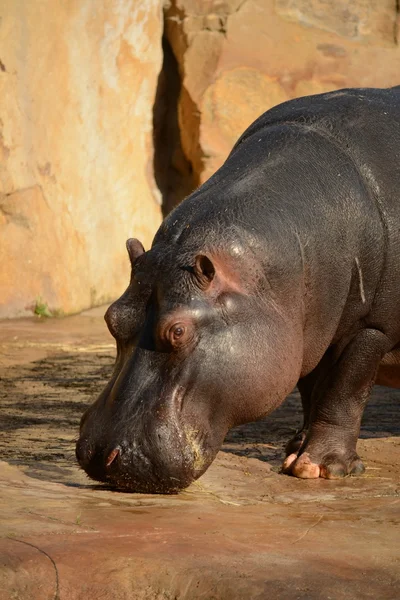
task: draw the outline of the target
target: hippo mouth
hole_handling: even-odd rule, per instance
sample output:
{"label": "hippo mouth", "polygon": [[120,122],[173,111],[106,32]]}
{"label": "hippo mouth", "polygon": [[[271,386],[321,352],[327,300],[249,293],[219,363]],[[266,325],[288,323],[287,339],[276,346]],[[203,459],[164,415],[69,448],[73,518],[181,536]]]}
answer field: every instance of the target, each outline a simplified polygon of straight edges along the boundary
{"label": "hippo mouth", "polygon": [[[156,494],[175,494],[187,487],[194,481],[203,474],[213,460],[214,456],[207,448],[206,441],[207,436],[199,430],[187,427],[179,431],[178,437],[179,443],[172,444],[157,448],[152,447],[148,440],[141,444],[133,443],[110,446],[105,450],[95,452],[89,448],[85,447],[85,441],[79,440],[76,451],[78,462],[82,468],[91,479],[104,483],[116,490],[127,491],[135,493]],[[165,431],[158,433],[165,443],[167,436]]]}

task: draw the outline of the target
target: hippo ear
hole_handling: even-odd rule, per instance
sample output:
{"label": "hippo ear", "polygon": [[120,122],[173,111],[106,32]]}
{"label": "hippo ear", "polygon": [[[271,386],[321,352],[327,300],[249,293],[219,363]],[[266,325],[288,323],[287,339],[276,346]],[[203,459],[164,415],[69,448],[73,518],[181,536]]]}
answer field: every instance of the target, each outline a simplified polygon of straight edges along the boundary
{"label": "hippo ear", "polygon": [[198,281],[203,288],[207,288],[210,284],[214,278],[215,274],[215,268],[211,260],[207,256],[203,255],[198,255],[195,260],[194,273]]}
{"label": "hippo ear", "polygon": [[137,258],[142,255],[145,251],[143,246],[140,241],[134,238],[129,238],[126,243],[126,246],[132,266],[133,266]]}
{"label": "hippo ear", "polygon": [[216,297],[222,293],[229,292],[244,293],[246,289],[246,284],[243,280],[243,276],[238,265],[233,264],[231,257],[219,254],[211,257],[204,255],[197,255],[195,261],[193,272],[200,287],[204,290],[213,291],[213,296]]}

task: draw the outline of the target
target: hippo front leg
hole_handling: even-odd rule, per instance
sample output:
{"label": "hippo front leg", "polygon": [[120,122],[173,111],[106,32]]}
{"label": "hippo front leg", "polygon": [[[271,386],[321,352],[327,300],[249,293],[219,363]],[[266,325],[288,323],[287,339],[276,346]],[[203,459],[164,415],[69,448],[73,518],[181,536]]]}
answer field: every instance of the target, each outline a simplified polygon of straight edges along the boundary
{"label": "hippo front leg", "polygon": [[300,393],[303,411],[303,425],[301,429],[296,432],[294,436],[287,444],[285,449],[287,458],[291,455],[295,455],[297,456],[305,440],[309,426],[310,419],[312,395],[316,378],[315,375],[315,371],[314,371],[298,382],[297,386]]}
{"label": "hippo front leg", "polygon": [[300,393],[303,411],[303,425],[301,429],[297,431],[293,438],[288,443],[285,449],[287,457],[293,454],[297,456],[305,441],[310,424],[313,401],[317,394],[317,390],[322,387],[319,385],[331,370],[334,359],[332,353],[332,349],[329,349],[318,364],[315,369],[306,376],[298,381],[297,386]]}
{"label": "hippo front leg", "polygon": [[345,348],[336,363],[331,353],[326,354],[312,376],[308,376],[303,386],[302,395],[304,409],[309,410],[309,420],[305,415],[306,427],[303,431],[304,440],[300,440],[300,447],[286,457],[283,466],[283,472],[302,478],[338,478],[351,474],[362,474],[364,467],[356,452],[356,448],[363,411],[376,377],[378,366],[384,354],[390,350],[390,340],[381,332],[374,329],[367,329],[358,333]]}

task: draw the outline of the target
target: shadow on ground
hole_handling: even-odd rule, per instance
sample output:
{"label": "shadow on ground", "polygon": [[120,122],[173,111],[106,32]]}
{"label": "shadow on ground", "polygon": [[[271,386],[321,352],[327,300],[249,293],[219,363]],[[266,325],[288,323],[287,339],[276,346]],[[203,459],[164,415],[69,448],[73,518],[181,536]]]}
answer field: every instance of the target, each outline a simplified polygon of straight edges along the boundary
{"label": "shadow on ground", "polygon": [[[67,483],[66,478],[71,476],[71,467],[75,465],[74,446],[78,431],[80,417],[107,382],[111,374],[114,360],[113,353],[108,350],[101,353],[58,353],[29,363],[0,368],[0,417],[2,425],[0,436],[0,452],[3,459],[12,464],[25,466],[29,475]],[[296,389],[274,413],[260,421],[237,427],[228,432],[222,451],[267,462],[277,471],[280,467],[286,443],[301,425],[302,417],[300,397]],[[393,437],[400,435],[400,391],[376,386],[362,422],[361,439]]]}

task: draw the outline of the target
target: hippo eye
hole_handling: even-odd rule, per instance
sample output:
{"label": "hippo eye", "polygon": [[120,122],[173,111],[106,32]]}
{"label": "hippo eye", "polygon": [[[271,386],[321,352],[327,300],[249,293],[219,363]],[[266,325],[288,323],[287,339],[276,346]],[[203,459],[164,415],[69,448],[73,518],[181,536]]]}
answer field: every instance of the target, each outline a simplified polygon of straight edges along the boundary
{"label": "hippo eye", "polygon": [[177,323],[171,327],[168,331],[168,338],[171,345],[176,346],[183,342],[186,337],[187,330],[186,326],[181,323]]}
{"label": "hippo eye", "polygon": [[176,324],[170,329],[170,333],[171,339],[176,340],[178,340],[184,336],[186,330],[184,326],[180,324]]}

